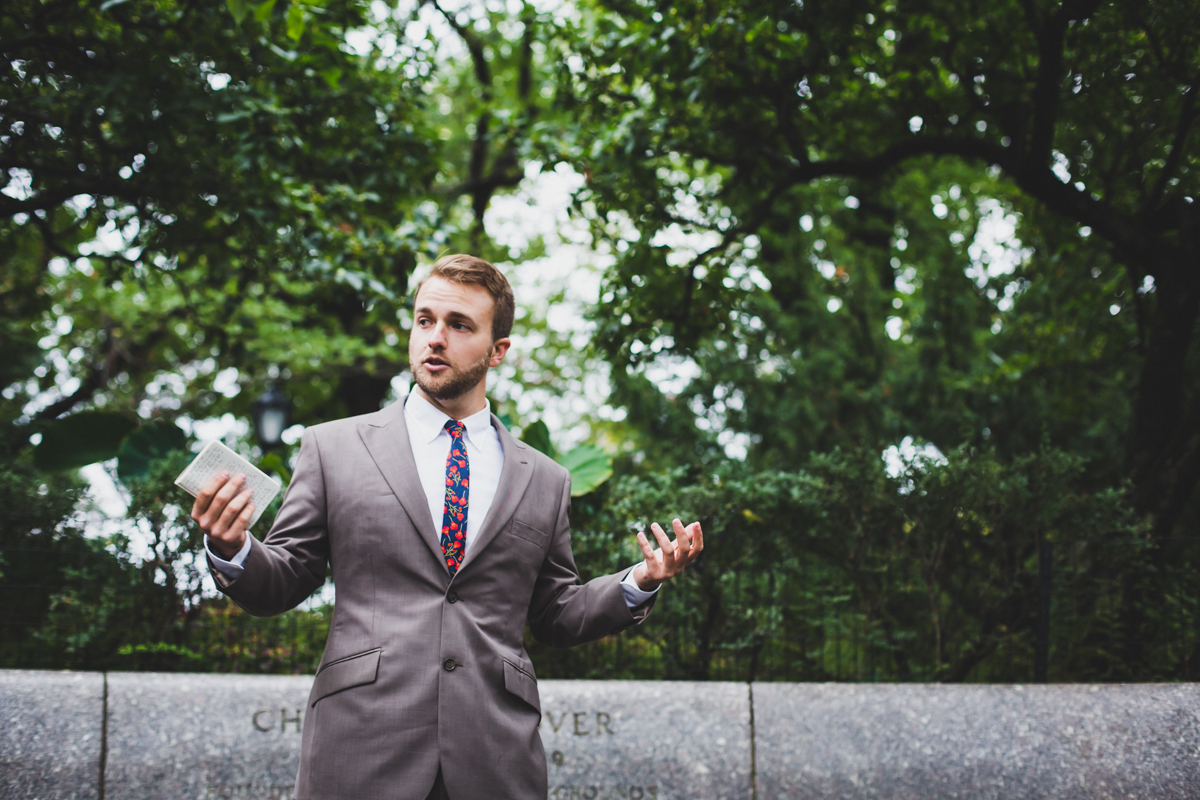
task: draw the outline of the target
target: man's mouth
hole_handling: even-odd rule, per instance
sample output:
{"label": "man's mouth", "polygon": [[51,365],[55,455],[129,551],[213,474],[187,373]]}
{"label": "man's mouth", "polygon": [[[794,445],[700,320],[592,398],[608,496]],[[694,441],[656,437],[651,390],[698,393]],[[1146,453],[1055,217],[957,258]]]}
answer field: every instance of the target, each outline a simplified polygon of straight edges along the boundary
{"label": "man's mouth", "polygon": [[433,372],[437,372],[449,368],[450,365],[442,358],[436,356],[432,356],[425,359],[423,363],[426,368]]}

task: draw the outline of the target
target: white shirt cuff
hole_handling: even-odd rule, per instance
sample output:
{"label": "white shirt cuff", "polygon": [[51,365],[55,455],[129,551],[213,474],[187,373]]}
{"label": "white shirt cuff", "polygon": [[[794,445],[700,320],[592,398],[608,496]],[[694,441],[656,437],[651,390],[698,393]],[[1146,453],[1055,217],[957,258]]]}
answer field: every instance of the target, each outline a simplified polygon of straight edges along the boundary
{"label": "white shirt cuff", "polygon": [[209,558],[215,568],[228,577],[233,578],[240,577],[244,569],[243,564],[251,548],[251,535],[247,532],[243,546],[233,558],[227,561],[216,555],[209,546],[209,536],[204,536],[204,545]]}
{"label": "white shirt cuff", "polygon": [[631,568],[621,582],[621,587],[628,607],[632,609],[640,606],[656,594],[659,587],[649,591],[645,591],[639,587],[634,577],[634,568]]}

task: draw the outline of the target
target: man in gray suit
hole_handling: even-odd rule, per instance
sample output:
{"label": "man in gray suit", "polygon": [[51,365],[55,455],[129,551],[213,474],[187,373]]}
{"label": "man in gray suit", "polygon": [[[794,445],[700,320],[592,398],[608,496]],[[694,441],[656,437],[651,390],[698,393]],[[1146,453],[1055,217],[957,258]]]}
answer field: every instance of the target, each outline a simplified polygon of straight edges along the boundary
{"label": "man in gray suit", "polygon": [[261,543],[245,531],[254,507],[242,475],[220,475],[197,497],[191,516],[205,532],[211,570],[218,587],[252,615],[274,615],[293,608],[323,584],[328,563],[337,584],[331,629],[305,714],[297,800],[545,799],[548,777],[538,727],[541,705],[533,666],[522,644],[526,620],[536,639],[561,648],[592,641],[644,621],[660,583],[680,573],[704,547],[700,526],[673,521],[674,541],[655,523],[651,527],[659,548],[637,534],[644,561],[629,570],[581,584],[571,550],[568,516],[570,485],[567,470],[513,437],[489,411],[485,393],[486,372],[500,364],[508,351],[515,304],[508,282],[492,265],[468,255],[441,258],[417,291],[408,357],[417,388],[405,399],[375,413],[309,427],[305,432],[292,480],[275,523]]}

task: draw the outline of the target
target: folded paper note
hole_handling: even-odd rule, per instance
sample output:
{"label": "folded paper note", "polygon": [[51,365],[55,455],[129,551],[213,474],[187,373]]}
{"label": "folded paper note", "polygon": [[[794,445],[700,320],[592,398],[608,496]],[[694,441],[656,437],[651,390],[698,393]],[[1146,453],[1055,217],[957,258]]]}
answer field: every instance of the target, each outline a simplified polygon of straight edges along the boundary
{"label": "folded paper note", "polygon": [[217,475],[226,470],[231,477],[241,473],[246,475],[246,485],[253,493],[252,500],[255,510],[248,527],[253,526],[281,488],[280,483],[263,472],[219,441],[214,440],[207,445],[175,481],[176,485],[195,497]]}

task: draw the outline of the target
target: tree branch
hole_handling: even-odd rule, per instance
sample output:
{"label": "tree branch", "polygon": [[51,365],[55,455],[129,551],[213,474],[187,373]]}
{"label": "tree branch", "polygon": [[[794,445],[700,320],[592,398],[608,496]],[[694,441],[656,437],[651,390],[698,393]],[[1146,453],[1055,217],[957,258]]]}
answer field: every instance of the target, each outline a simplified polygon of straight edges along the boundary
{"label": "tree branch", "polygon": [[1062,13],[1063,8],[1046,23],[1039,24],[1033,31],[1038,49],[1038,69],[1031,100],[1033,116],[1029,139],[1028,152],[1035,158],[1045,161],[1049,160],[1059,104],[1059,86],[1063,64],[1063,48],[1067,22]]}
{"label": "tree branch", "polygon": [[72,410],[76,405],[89,399],[106,384],[123,359],[114,342],[111,326],[106,326],[106,335],[105,340],[106,350],[100,363],[92,367],[75,392],[51,404],[37,413],[34,419],[45,420],[52,420]]}
{"label": "tree branch", "polygon": [[1168,157],[1148,200],[1145,210],[1148,214],[1156,208],[1164,193],[1169,180],[1178,170],[1182,160],[1188,136],[1196,115],[1196,107],[1195,100],[1197,92],[1193,83],[1186,95]]}
{"label": "tree branch", "polygon": [[1033,156],[982,139],[970,137],[918,136],[892,144],[877,154],[858,158],[840,158],[798,165],[785,176],[781,183],[790,186],[836,175],[875,180],[891,169],[912,158],[923,156],[955,156],[979,160],[999,166],[1011,175],[1022,189],[1052,209],[1089,226],[1121,248],[1134,250],[1145,246],[1134,220],[1093,199],[1088,195],[1062,183],[1046,165]]}

